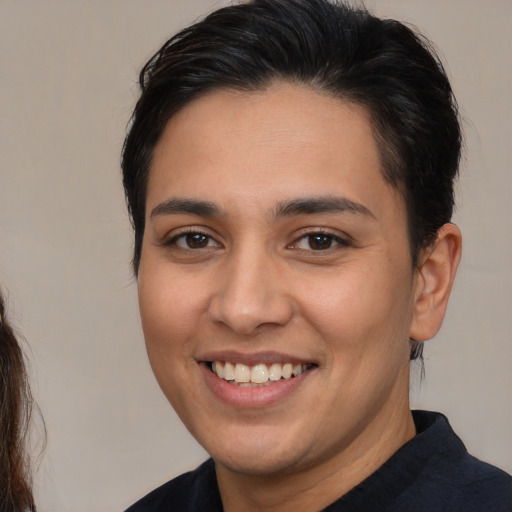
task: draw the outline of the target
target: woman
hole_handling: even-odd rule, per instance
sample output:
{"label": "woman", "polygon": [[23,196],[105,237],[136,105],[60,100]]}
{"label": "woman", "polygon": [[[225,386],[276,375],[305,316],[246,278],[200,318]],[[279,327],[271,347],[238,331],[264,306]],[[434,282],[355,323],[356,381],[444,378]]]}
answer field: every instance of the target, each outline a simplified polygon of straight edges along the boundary
{"label": "woman", "polygon": [[0,431],[1,435],[0,454],[0,511],[8,511],[23,512],[36,510],[31,487],[30,460],[26,447],[28,428],[32,413],[33,405],[33,400],[27,376],[23,353],[11,326],[7,323],[4,299],[0,294],[0,369],[1,373],[0,388],[1,399],[0,416]]}

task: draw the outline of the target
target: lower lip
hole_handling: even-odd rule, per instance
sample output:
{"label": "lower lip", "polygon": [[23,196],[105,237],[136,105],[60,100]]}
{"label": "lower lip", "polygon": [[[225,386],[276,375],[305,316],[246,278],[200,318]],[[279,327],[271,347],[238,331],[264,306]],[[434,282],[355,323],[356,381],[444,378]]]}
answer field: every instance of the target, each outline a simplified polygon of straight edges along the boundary
{"label": "lower lip", "polygon": [[217,397],[224,402],[233,406],[251,408],[267,406],[279,402],[295,392],[297,388],[304,384],[307,379],[313,370],[308,370],[299,376],[287,379],[282,379],[266,386],[244,387],[232,384],[221,378],[211,371],[205,363],[200,363],[200,368],[203,373],[206,382],[208,386]]}

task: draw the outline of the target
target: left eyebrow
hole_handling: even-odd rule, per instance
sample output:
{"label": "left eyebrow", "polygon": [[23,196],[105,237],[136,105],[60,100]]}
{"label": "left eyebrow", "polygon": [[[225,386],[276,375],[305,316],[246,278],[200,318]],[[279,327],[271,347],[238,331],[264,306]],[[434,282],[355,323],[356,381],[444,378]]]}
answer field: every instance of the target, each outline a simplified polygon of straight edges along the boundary
{"label": "left eyebrow", "polygon": [[352,213],[361,214],[376,220],[375,215],[366,207],[345,197],[335,196],[323,196],[319,197],[309,197],[291,200],[279,203],[274,213],[275,218],[285,217],[304,214],[331,213]]}

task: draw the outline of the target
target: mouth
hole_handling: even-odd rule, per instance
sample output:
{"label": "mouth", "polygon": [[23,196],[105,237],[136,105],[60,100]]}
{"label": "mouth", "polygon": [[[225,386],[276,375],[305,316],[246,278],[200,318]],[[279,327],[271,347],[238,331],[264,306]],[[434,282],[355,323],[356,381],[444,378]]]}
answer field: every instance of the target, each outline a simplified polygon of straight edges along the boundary
{"label": "mouth", "polygon": [[252,365],[227,361],[216,361],[204,362],[211,372],[221,379],[234,386],[243,387],[263,387],[272,385],[280,381],[288,380],[296,378],[313,369],[316,365],[312,363],[300,364],[295,364],[290,362],[266,364],[267,363],[259,363]]}

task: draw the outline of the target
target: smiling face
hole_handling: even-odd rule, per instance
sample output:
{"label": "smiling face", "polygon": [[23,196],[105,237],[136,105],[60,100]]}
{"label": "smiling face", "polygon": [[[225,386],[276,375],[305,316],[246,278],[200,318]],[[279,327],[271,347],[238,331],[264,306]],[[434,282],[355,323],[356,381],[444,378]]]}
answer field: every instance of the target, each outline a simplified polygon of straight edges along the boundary
{"label": "smiling face", "polygon": [[170,120],[155,150],[147,191],[146,223],[138,281],[141,317],[150,361],[158,383],[188,429],[222,467],[248,474],[268,474],[299,471],[335,464],[348,467],[355,460],[378,458],[380,445],[393,445],[388,456],[412,435],[408,403],[409,335],[413,320],[416,275],[411,262],[405,207],[401,195],[382,178],[379,156],[366,111],[300,86],[278,84],[261,93],[218,91],[196,100]]}

